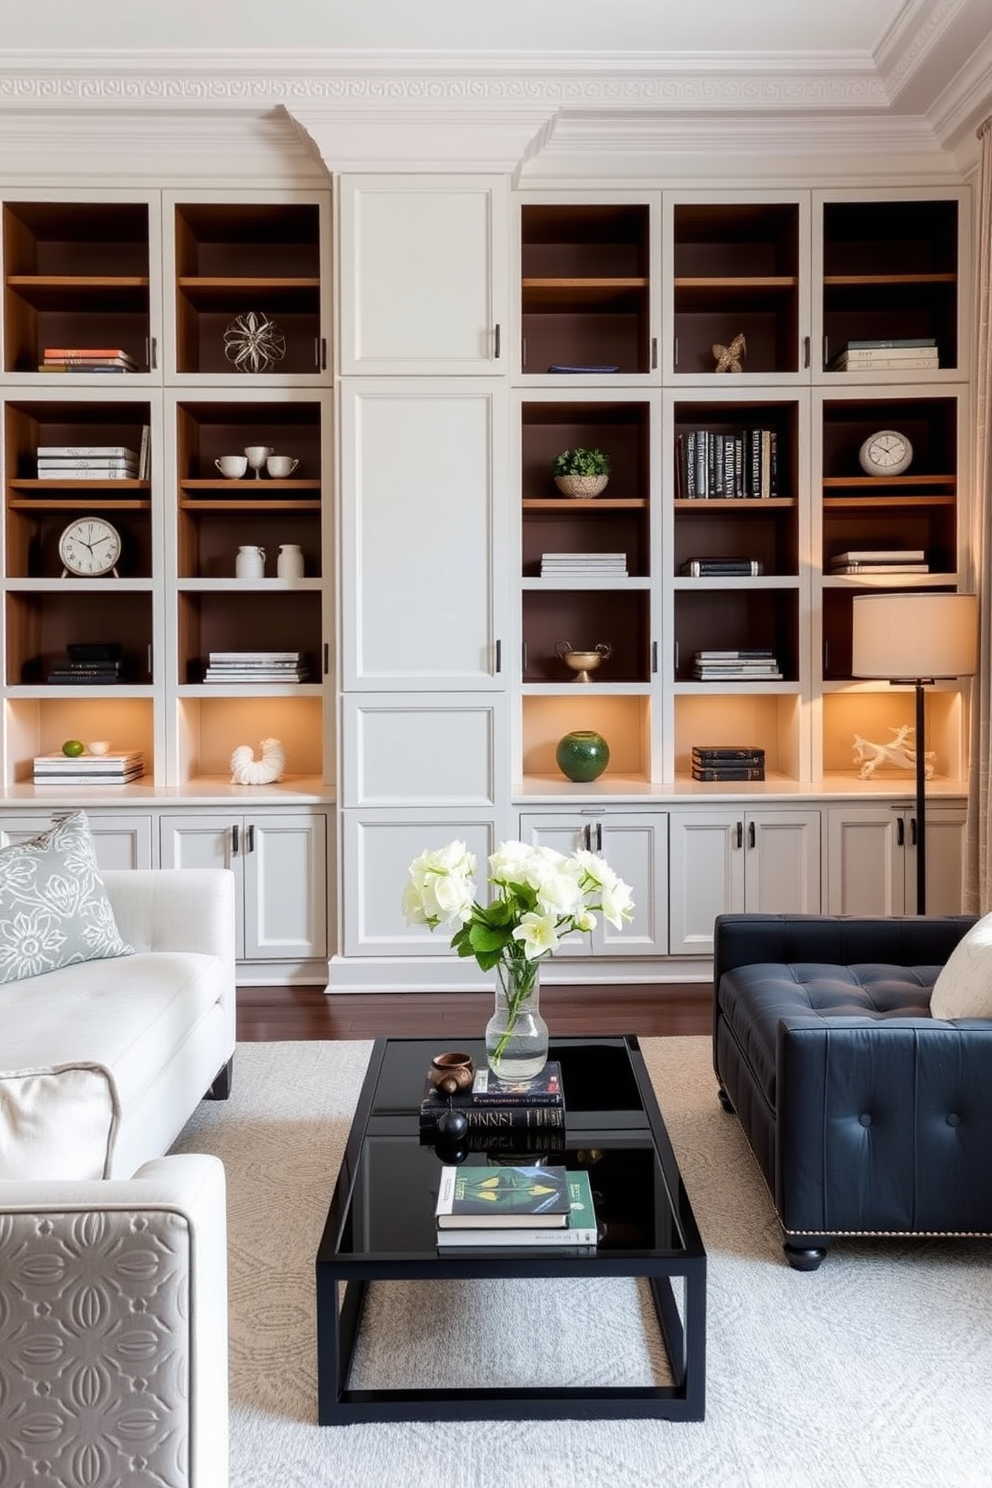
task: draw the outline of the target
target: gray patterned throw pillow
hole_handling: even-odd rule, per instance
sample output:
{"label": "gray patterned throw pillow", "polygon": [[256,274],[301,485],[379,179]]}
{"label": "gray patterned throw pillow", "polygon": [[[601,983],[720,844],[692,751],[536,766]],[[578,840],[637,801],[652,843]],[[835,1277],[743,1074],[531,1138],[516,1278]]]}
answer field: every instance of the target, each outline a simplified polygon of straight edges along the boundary
{"label": "gray patterned throw pillow", "polygon": [[0,850],[0,983],[11,982],[45,973],[74,963],[133,954],[133,950],[121,938],[98,868],[87,816],[81,810],[59,821],[52,829],[38,837]]}

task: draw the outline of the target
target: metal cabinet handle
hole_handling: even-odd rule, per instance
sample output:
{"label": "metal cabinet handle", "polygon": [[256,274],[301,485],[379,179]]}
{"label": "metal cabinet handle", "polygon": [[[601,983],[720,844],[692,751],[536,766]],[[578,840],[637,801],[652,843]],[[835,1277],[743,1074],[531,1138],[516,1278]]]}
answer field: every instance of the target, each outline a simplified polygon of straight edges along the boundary
{"label": "metal cabinet handle", "polygon": [[743,848],[743,822],[739,820],[736,824],[736,829],[735,833],[736,839],[736,845],[737,849]]}
{"label": "metal cabinet handle", "polygon": [[246,833],[246,851],[251,854],[255,849],[255,829],[254,824],[250,824],[247,828]]}
{"label": "metal cabinet handle", "polygon": [[917,818],[914,816],[910,818],[910,845],[916,848],[918,840],[917,823]]}
{"label": "metal cabinet handle", "polygon": [[811,357],[811,343],[810,338],[807,334],[803,339],[803,365],[806,370],[810,367]]}
{"label": "metal cabinet handle", "polygon": [[748,843],[749,849],[754,849],[756,846],[756,831],[755,824],[752,820],[748,825]]}
{"label": "metal cabinet handle", "polygon": [[494,353],[493,351],[494,360],[499,360],[501,356],[501,326],[497,322],[494,327]]}
{"label": "metal cabinet handle", "polygon": [[501,671],[502,663],[502,644],[501,639],[497,639],[495,643],[495,671],[498,675]]}
{"label": "metal cabinet handle", "polygon": [[651,370],[656,370],[658,366],[658,339],[656,336],[651,338],[651,358],[650,362]]}
{"label": "metal cabinet handle", "polygon": [[901,847],[905,845],[905,824],[904,817],[897,817],[897,845]]}
{"label": "metal cabinet handle", "polygon": [[232,855],[238,855],[240,848],[240,831],[239,826],[235,824],[231,827],[232,850]]}

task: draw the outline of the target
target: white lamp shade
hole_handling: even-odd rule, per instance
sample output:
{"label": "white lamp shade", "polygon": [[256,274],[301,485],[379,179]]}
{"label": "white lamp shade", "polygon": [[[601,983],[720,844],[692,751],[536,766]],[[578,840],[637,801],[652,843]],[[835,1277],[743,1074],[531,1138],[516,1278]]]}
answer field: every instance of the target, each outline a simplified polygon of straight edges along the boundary
{"label": "white lamp shade", "polygon": [[974,594],[954,594],[919,591],[912,593],[888,593],[855,596],[853,606],[852,673],[860,677],[909,680],[959,677],[973,674],[976,668],[978,615],[977,598]]}

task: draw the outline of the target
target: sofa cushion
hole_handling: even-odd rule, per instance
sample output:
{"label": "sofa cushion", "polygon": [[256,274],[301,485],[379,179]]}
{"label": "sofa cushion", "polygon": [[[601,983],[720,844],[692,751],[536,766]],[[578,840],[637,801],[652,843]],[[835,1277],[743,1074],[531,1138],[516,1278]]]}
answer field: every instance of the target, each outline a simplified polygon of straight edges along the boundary
{"label": "sofa cushion", "polygon": [[34,982],[22,981],[0,989],[0,1021],[4,1027],[3,1056],[15,1068],[34,1064],[100,1061],[112,1070],[124,1114],[220,1001],[225,988],[224,967],[216,957],[197,952],[139,952],[125,958],[64,968]]}
{"label": "sofa cushion", "polygon": [[81,1063],[11,1071],[0,1074],[0,1179],[98,1179],[109,1177],[120,1112],[116,1088],[111,1073],[102,1065]]}
{"label": "sofa cushion", "polygon": [[934,966],[904,967],[881,963],[866,963],[847,966],[817,963],[758,963],[734,968],[721,976],[718,993],[721,1012],[771,1106],[775,1108],[778,1029],[782,1018],[813,1015],[826,1023],[832,1018],[863,1018],[869,1022],[930,1017],[931,990],[941,968]]}
{"label": "sofa cushion", "polygon": [[91,960],[131,955],[132,949],[122,939],[96,863],[95,849],[85,812],[71,813],[44,834],[0,850],[0,984],[33,977],[70,965]]}
{"label": "sofa cushion", "polygon": [[965,1018],[992,1018],[992,914],[988,914],[976,922],[952,952],[934,984],[931,1000],[931,1013],[935,1018],[951,1020]]}

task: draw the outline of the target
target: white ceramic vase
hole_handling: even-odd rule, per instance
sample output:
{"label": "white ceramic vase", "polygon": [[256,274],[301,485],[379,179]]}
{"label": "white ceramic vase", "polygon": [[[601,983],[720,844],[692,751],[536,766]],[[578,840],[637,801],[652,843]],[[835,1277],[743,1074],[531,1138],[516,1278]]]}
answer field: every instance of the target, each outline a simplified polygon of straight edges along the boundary
{"label": "white ceramic vase", "polygon": [[250,580],[264,578],[265,550],[259,546],[245,545],[239,548],[236,560],[236,578]]}
{"label": "white ceramic vase", "polygon": [[304,574],[304,560],[300,546],[296,544],[284,544],[280,546],[277,562],[277,573],[279,578],[286,579],[293,579],[302,578]]}

